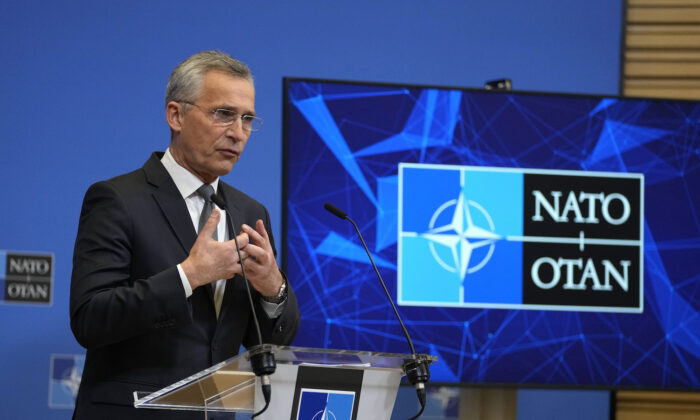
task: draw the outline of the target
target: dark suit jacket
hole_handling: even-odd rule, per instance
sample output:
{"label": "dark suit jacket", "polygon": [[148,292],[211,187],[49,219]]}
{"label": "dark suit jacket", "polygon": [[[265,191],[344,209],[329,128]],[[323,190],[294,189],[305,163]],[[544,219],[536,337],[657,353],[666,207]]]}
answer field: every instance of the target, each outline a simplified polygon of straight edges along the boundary
{"label": "dark suit jacket", "polygon": [[[176,265],[184,261],[196,239],[196,232],[184,201],[170,176],[160,162],[162,153],[154,153],[141,169],[91,186],[85,194],[74,251],[70,301],[71,328],[78,342],[88,350],[74,416],[78,419],[203,418],[203,413],[133,409],[133,391],[154,391],[237,354],[240,345],[249,346],[258,344],[243,280],[238,276],[227,281],[220,315],[217,320],[210,286],[197,288],[190,298],[186,298]],[[289,286],[285,311],[278,319],[269,319],[259,304],[259,295],[253,295],[264,343],[290,344],[296,334],[300,318],[295,295]],[[253,226],[257,218],[264,221],[274,247],[267,210],[255,200],[220,181],[219,185],[237,228],[243,223]]]}

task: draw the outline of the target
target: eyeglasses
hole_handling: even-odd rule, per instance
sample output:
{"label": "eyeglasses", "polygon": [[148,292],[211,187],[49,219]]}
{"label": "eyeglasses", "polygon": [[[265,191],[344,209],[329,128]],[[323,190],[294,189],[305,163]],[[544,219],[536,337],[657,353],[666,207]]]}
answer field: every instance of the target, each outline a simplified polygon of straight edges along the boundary
{"label": "eyeglasses", "polygon": [[210,109],[206,109],[192,102],[184,101],[179,101],[179,102],[194,106],[206,113],[208,113],[211,117],[213,124],[219,126],[228,126],[233,124],[236,120],[240,119],[243,129],[247,131],[257,131],[263,126],[263,121],[261,118],[247,114],[241,115],[229,109],[222,108]]}

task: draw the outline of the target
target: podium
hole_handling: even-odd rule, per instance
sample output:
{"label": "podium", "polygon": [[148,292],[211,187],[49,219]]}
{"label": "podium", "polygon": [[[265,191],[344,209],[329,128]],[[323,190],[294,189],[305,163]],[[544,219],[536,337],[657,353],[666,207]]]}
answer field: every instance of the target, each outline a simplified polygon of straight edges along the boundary
{"label": "podium", "polygon": [[[251,352],[270,350],[274,353],[277,366],[275,373],[271,375],[272,395],[268,409],[255,419],[261,420],[282,419],[346,418],[351,419],[390,419],[401,377],[405,374],[403,365],[414,360],[413,355],[264,345],[252,349],[213,366],[153,393],[134,392],[134,407],[139,408],[204,411],[203,418],[207,418],[210,412],[254,413],[263,408],[264,402],[258,378],[254,375],[250,360]],[[436,362],[438,357],[426,355],[416,355],[430,364]]]}

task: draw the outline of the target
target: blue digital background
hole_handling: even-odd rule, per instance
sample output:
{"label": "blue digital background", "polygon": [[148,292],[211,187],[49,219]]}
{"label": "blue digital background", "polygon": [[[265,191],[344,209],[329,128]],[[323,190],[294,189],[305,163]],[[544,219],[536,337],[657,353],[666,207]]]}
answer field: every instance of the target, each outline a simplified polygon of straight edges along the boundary
{"label": "blue digital background", "polygon": [[[700,104],[693,102],[616,98],[612,97],[514,93],[309,80],[289,80],[286,103],[286,264],[289,276],[301,280],[296,286],[305,327],[295,341],[298,345],[407,353],[407,345],[351,225],[324,211],[323,204],[328,201],[348,212],[361,229],[392,295],[396,298],[397,183],[393,182],[400,162],[553,169],[636,172],[645,174],[644,271],[644,314],[589,313],[523,310],[399,307],[419,351],[439,356],[440,362],[432,367],[433,381],[574,385],[605,387],[700,388],[700,275],[697,270],[700,257]],[[440,193],[441,181],[427,180],[425,199]]]}
{"label": "blue digital background", "polygon": [[6,277],[7,251],[0,251],[0,292],[5,299],[5,285]]}

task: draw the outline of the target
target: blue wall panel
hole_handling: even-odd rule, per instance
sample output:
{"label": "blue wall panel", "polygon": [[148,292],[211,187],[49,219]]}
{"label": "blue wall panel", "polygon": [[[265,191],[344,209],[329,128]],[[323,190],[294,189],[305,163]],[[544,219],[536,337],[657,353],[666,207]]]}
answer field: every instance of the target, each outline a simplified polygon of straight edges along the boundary
{"label": "blue wall panel", "polygon": [[[424,2],[321,1],[259,2],[212,1],[207,3],[178,1],[54,2],[29,1],[0,3],[0,59],[3,64],[0,82],[0,192],[0,250],[52,253],[55,257],[53,298],[51,306],[0,303],[0,356],[3,378],[0,382],[0,402],[9,418],[69,418],[69,409],[49,409],[51,363],[70,367],[70,355],[83,355],[83,349],[73,340],[68,324],[68,294],[73,244],[82,197],[89,184],[140,167],[153,150],[166,148],[169,134],[164,120],[163,99],[166,80],[173,67],[192,53],[205,49],[222,49],[248,63],[256,75],[258,112],[265,120],[265,128],[251,139],[242,159],[226,180],[260,199],[271,211],[274,235],[281,241],[281,97],[283,76],[293,76],[470,87],[479,87],[488,79],[511,77],[517,89],[586,93],[616,94],[618,87],[622,2],[602,0],[528,1],[487,0]],[[62,384],[69,393],[71,380]]]}

